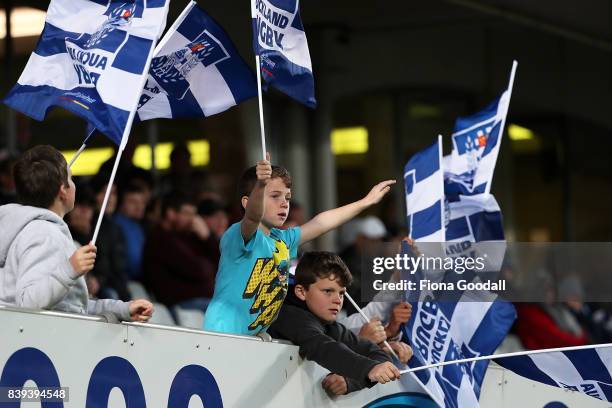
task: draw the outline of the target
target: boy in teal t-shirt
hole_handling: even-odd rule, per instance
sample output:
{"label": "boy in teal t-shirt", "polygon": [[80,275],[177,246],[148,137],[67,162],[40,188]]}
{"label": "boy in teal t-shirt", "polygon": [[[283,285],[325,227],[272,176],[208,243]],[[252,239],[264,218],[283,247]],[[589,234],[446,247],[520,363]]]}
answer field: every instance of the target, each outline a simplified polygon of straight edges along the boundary
{"label": "boy in teal t-shirt", "polygon": [[365,209],[379,202],[396,181],[388,180],[377,184],[363,199],[341,207],[321,213],[303,225],[285,230],[279,229],[287,218],[289,211],[292,181],[287,169],[269,164],[269,154],[266,160],[260,161],[243,174],[239,187],[242,205],[245,211],[243,219],[229,228],[220,240],[221,257],[216,279],[214,295],[207,309],[204,324],[204,330],[233,334],[255,335],[266,330],[276,318],[287,292],[289,263],[297,254],[297,247],[339,226],[354,217]]}

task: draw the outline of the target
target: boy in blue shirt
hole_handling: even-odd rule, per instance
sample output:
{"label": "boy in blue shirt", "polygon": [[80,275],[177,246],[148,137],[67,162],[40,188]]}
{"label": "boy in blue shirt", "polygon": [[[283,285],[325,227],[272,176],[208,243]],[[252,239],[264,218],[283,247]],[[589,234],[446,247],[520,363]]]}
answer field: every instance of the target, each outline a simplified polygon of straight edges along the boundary
{"label": "boy in blue shirt", "polygon": [[321,213],[300,227],[295,227],[284,230],[279,229],[287,218],[289,212],[292,182],[288,171],[280,166],[271,166],[268,153],[267,159],[259,162],[244,173],[239,184],[241,203],[245,213],[241,221],[232,225],[224,234],[220,242],[221,256],[216,279],[214,295],[206,313],[204,325],[205,330],[232,334],[255,335],[266,330],[276,318],[287,292],[289,261],[297,256],[298,246],[318,237],[351,219],[367,208],[379,202],[390,189],[395,180],[384,181],[373,187],[366,197],[353,203]]}

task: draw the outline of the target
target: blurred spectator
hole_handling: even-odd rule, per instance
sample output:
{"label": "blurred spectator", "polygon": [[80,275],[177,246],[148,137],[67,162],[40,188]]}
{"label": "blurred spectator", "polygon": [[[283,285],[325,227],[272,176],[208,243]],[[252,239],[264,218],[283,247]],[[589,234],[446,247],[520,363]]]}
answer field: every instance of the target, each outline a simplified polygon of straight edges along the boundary
{"label": "blurred spectator", "polygon": [[198,207],[198,213],[204,220],[214,236],[219,241],[223,234],[228,227],[229,223],[228,215],[224,205],[220,201],[213,199],[206,199],[201,201]]}
{"label": "blurred spectator", "polygon": [[173,192],[178,192],[188,197],[192,197],[193,193],[192,178],[191,154],[186,144],[182,143],[176,143],[175,146],[170,155],[170,168],[168,173],[162,178],[160,192],[164,195]]}
{"label": "blurred spectator", "polygon": [[122,231],[125,243],[126,264],[125,272],[129,280],[133,280],[142,281],[143,274],[141,266],[142,262],[142,256],[145,239],[145,233],[142,224],[145,214],[146,204],[149,193],[143,185],[135,184],[129,184],[122,189],[120,193],[119,207],[113,218]]}
{"label": "blurred spectator", "polygon": [[576,276],[567,276],[560,281],[559,286],[559,298],[563,301],[565,306],[587,332],[590,342],[596,344],[612,342],[612,334],[609,327],[610,317],[608,312],[600,305],[596,303],[584,303],[584,290],[581,280]]}
{"label": "blurred spectator", "polygon": [[9,156],[0,159],[0,205],[16,202],[16,192],[14,180],[13,175],[13,166],[16,158]]}
{"label": "blurred spectator", "polygon": [[143,225],[145,230],[145,235],[148,235],[161,221],[161,199],[156,196],[152,196],[148,202],[146,207]]}
{"label": "blurred spectator", "polygon": [[[97,251],[96,263],[91,274],[98,279],[101,297],[120,299],[126,301],[131,298],[127,285],[127,276],[125,272],[126,258],[125,242],[122,231],[112,217],[117,205],[117,187],[113,185],[111,191],[96,241]],[[99,216],[99,212],[102,206],[108,183],[109,175],[104,173],[99,173],[91,180],[91,186],[93,190],[96,210],[92,219],[92,231],[94,230]]]}
{"label": "blurred spectator", "polygon": [[159,301],[169,306],[178,305],[183,308],[206,310],[214,289],[214,283],[220,254],[217,241],[202,218],[197,215],[196,207],[188,198],[178,193],[172,193],[164,197],[162,204],[162,218],[158,226],[154,228],[147,238],[144,251],[143,262],[147,287]]}
{"label": "blurred spectator", "polygon": [[[340,256],[349,268],[353,276],[353,284],[346,290],[349,294],[361,308],[367,303],[361,301],[361,281],[362,273],[367,272],[363,270],[362,264],[371,264],[368,259],[380,253],[382,243],[387,233],[385,226],[376,216],[368,216],[366,217],[357,219],[347,225],[343,235],[347,246],[341,251]],[[349,315],[357,312],[350,302],[345,302],[345,309]]]}
{"label": "blurred spectator", "polygon": [[296,201],[292,201],[289,213],[286,221],[281,228],[286,229],[293,227],[300,226],[306,223],[307,221],[304,208]]}
{"label": "blurred spectator", "polygon": [[91,189],[86,185],[81,185],[79,182],[76,189],[74,209],[65,216],[65,220],[69,227],[69,229],[74,240],[80,245],[86,245],[91,241],[92,235],[92,220],[94,213],[94,198]]}
{"label": "blurred spectator", "polygon": [[[133,164],[133,159],[137,146],[138,138],[131,135],[124,149],[118,166],[114,184],[120,189],[129,183],[136,183],[135,179],[148,184],[151,190],[153,186],[153,178],[149,172]],[[98,174],[103,174],[110,175],[114,165],[118,149],[118,146],[114,145],[115,154],[100,166]],[[106,180],[110,179],[107,175]]]}
{"label": "blurred spectator", "polygon": [[546,301],[542,303],[516,303],[517,319],[515,325],[517,334],[526,349],[539,349],[585,345],[589,342],[587,334],[576,318],[565,305],[559,302],[557,291],[552,278],[546,271],[539,271],[534,274],[534,279],[539,279],[538,286],[543,290]]}
{"label": "blurred spectator", "polygon": [[[95,204],[93,194],[89,186],[81,183],[75,179],[76,188],[75,201],[74,207],[72,211],[65,215],[64,219],[68,226],[72,237],[77,247],[88,245],[92,238],[92,220],[94,213]],[[92,273],[85,274],[85,280],[90,297],[99,298],[100,285],[96,277]]]}

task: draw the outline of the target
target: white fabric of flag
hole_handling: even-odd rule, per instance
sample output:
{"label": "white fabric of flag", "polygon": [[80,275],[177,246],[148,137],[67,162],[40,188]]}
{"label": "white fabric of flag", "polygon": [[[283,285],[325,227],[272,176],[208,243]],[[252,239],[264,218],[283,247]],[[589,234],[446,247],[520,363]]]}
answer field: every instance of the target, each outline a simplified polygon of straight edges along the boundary
{"label": "white fabric of flag", "polygon": [[445,242],[445,230],[443,222],[444,198],[443,173],[441,165],[442,155],[442,139],[438,136],[438,141],[431,146],[417,153],[409,160],[404,169],[404,175],[407,211],[407,219],[410,237],[421,242]]}
{"label": "white fabric of flag", "polygon": [[220,113],[257,94],[257,87],[254,73],[242,59],[229,37],[220,25],[194,2],[191,2],[168,31],[155,50],[146,84],[139,102],[138,111],[138,119],[143,120],[159,118],[204,117]]}
{"label": "white fabric of flag", "polygon": [[253,30],[253,49],[255,54],[260,56],[260,73],[265,81],[265,85],[271,85],[301,103],[311,108],[316,108],[313,72],[307,40],[303,25],[300,17],[299,0],[251,0],[251,11]]}
{"label": "white fabric of flag", "polygon": [[169,0],[52,0],[49,5],[44,28],[38,43],[16,85],[4,100],[6,104],[37,120],[43,120],[50,109],[56,105],[67,109],[82,117],[116,143],[120,144],[126,129],[130,113],[136,109],[141,93],[145,71],[153,48],[165,26]]}
{"label": "white fabric of flag", "polygon": [[453,148],[450,159],[445,159],[446,163],[445,174],[446,183],[445,190],[447,194],[451,193],[469,195],[484,193],[489,193],[501,142],[502,132],[509,105],[510,93],[507,89],[502,95],[478,113],[465,117],[458,117],[452,136]]}
{"label": "white fabric of flag", "polygon": [[591,349],[544,353],[539,354],[504,358],[494,360],[500,365],[526,378],[553,386],[582,393],[601,400],[612,402],[612,347],[608,346]]}

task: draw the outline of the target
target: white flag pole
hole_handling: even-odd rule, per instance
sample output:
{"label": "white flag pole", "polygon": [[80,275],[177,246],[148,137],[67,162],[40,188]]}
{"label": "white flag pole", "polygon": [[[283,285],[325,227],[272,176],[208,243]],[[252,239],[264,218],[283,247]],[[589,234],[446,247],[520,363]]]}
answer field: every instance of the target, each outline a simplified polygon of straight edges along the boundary
{"label": "white flag pole", "polygon": [[89,140],[92,136],[96,129],[94,128],[93,128],[88,135],[79,149],[71,159],[69,163],[68,162],[68,167],[71,168],[73,164],[85,149]]}
{"label": "white flag pole", "polygon": [[[357,304],[347,292],[345,292],[344,295],[360,314],[363,318],[366,323],[370,323],[370,320],[360,307]],[[389,350],[393,357],[397,359],[397,361],[401,363],[400,359],[399,358],[392,348],[390,347],[389,343],[385,340],[383,343]]]}
{"label": "white flag pole", "polygon": [[159,42],[157,44],[154,50],[154,55],[156,55],[166,44],[169,40],[171,36],[176,30],[176,29],[183,21],[186,15],[197,5],[196,1],[191,0],[185,8],[176,19]]}
{"label": "white flag pole", "polygon": [[[423,384],[423,382],[414,374],[412,374],[413,379],[417,382],[428,395],[440,406],[444,406],[443,401]],[[363,311],[346,291],[344,295],[360,314],[367,323],[371,322],[370,321]],[[383,344],[389,349],[391,353],[397,361],[401,363],[398,356],[390,346],[386,339]],[[407,370],[401,370],[400,373],[403,373]]]}
{"label": "white flag pole", "polygon": [[[499,133],[499,143],[501,147],[501,144],[506,120],[509,109],[510,102],[512,94],[515,75],[518,64],[517,60],[513,60],[508,87],[506,91],[507,93],[507,102],[504,107],[503,115],[501,121]],[[494,167],[491,173],[490,178],[486,186],[485,191],[486,194],[490,193],[491,186],[494,172]],[[495,153],[495,162],[497,161],[497,157],[500,149],[498,148]]]}
{"label": "white flag pole", "polygon": [[[106,190],[104,198],[97,221],[91,243],[95,245],[101,224],[108,202],[116,174],[118,166],[120,160],[128,140],[132,125],[138,106],[139,100],[149,75],[149,70],[152,58],[155,52],[156,47],[151,45],[141,79],[138,96],[135,99],[134,104],[129,114],[117,155],[109,181]],[[165,12],[167,16],[169,1],[167,1],[165,5]]]}
{"label": "white flag pole", "polygon": [[87,146],[85,142],[84,142],[77,152],[75,154],[71,159],[68,164],[68,167],[71,168],[73,164],[80,155],[85,149]]}
{"label": "white flag pole", "polygon": [[[261,68],[260,55],[257,53],[255,53],[256,71],[258,94],[259,117],[260,123],[260,129],[262,152],[262,156],[263,160],[266,160],[267,156],[265,137],[264,114],[263,113],[262,90],[261,79]],[[256,17],[257,11],[254,5],[253,0],[251,0],[251,15],[254,20]],[[260,38],[257,38],[258,43]]]}
{"label": "white flag pole", "polygon": [[601,344],[577,346],[555,348],[535,350],[530,350],[518,352],[490,355],[456,360],[448,361],[402,370],[399,373],[410,373],[436,367],[440,367],[453,364],[461,364],[485,360],[498,359],[521,356],[557,352],[581,350],[612,347],[612,343]]}
{"label": "white flag pole", "polygon": [[264,121],[263,106],[262,97],[261,76],[260,57],[257,53],[256,58],[256,67],[257,71],[256,71],[258,90],[258,100],[259,110],[260,128],[261,140],[262,152],[263,160],[266,160],[266,147],[265,134]]}

